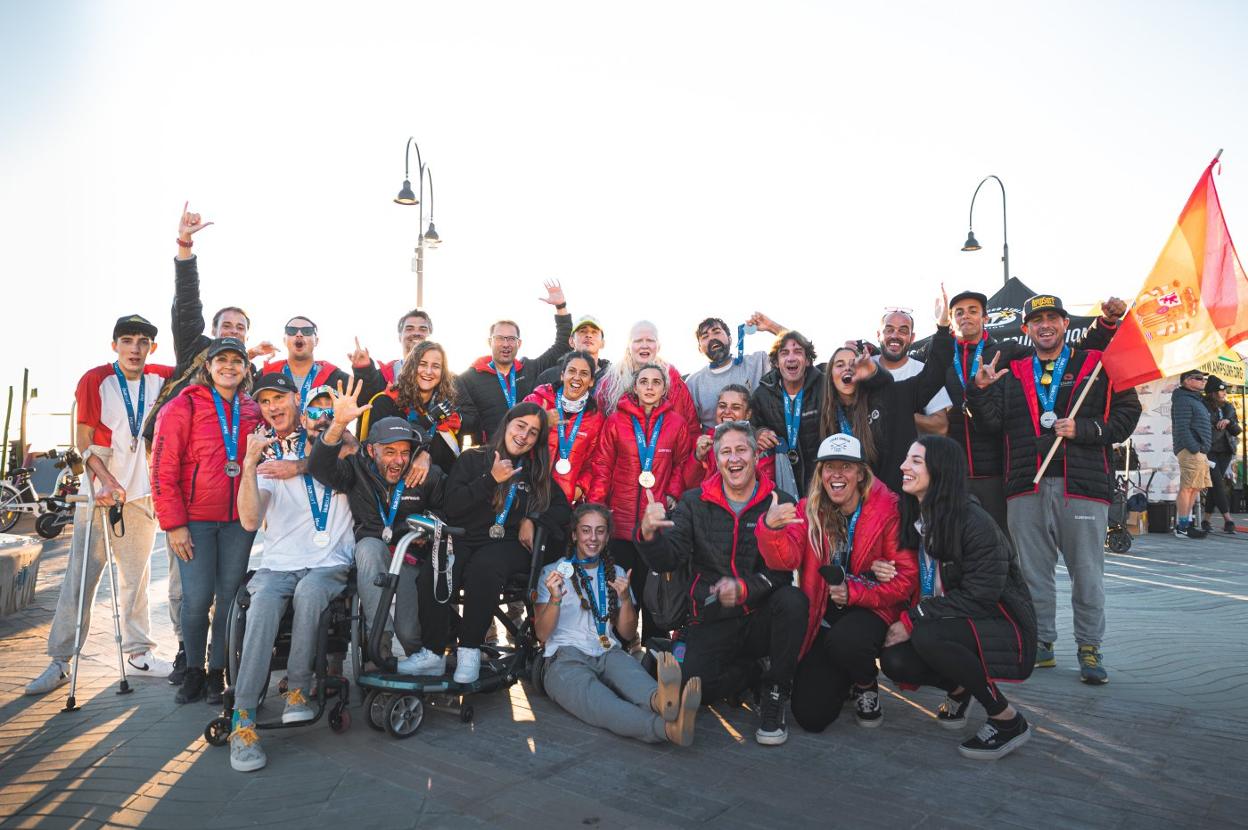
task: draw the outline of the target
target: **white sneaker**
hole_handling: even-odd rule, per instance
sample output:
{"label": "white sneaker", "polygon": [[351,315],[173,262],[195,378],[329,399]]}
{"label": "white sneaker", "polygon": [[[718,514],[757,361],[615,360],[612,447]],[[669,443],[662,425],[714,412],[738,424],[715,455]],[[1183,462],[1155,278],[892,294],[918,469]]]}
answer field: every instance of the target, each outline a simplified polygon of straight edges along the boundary
{"label": "white sneaker", "polygon": [[128,656],[127,661],[127,674],[139,677],[156,677],[167,678],[174,668],[173,663],[156,657],[152,651],[148,650],[142,654],[135,656]]}
{"label": "white sneaker", "polygon": [[399,673],[418,676],[440,676],[445,674],[446,666],[445,655],[437,655],[427,649],[423,649],[399,661],[397,667]]}
{"label": "white sneaker", "polygon": [[36,678],[29,683],[24,691],[26,695],[43,695],[69,682],[68,670],[69,664],[58,659],[53,659],[47,668]]}
{"label": "white sneaker", "polygon": [[479,679],[481,655],[480,649],[459,647],[457,651],[457,663],[453,678],[456,683],[466,684],[475,683]]}

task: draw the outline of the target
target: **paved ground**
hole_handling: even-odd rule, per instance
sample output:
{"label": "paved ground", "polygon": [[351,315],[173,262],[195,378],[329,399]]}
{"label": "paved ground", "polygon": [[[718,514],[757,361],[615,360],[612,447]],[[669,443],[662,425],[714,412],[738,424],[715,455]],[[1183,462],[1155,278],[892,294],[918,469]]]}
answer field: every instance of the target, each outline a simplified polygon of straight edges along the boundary
{"label": "paved ground", "polygon": [[[1129,555],[1110,556],[1106,574],[1111,637],[1104,648],[1112,683],[1094,690],[1078,683],[1072,640],[1059,644],[1060,668],[1041,671],[1011,694],[1038,730],[1030,745],[999,763],[968,762],[954,752],[959,735],[939,729],[932,719],[939,695],[885,693],[885,725],[872,731],[858,728],[848,716],[821,736],[795,731],[784,748],[762,748],[753,742],[754,717],[747,710],[703,709],[692,750],[640,745],[583,726],[522,686],[477,701],[475,726],[430,713],[417,736],[401,742],[367,729],[357,707],[353,729],[337,736],[324,724],[264,736],[270,765],[259,773],[240,775],[229,768],[227,750],[208,747],[199,735],[214,712],[203,703],[178,707],[166,682],[141,681],[132,696],[114,695],[106,591],[101,591],[96,629],[84,654],[81,712],[62,715],[65,688],[42,699],[21,696],[22,686],[45,666],[45,635],[66,561],[64,540],[47,546],[35,606],[0,623],[0,827],[238,827],[259,825],[381,827],[645,827],[711,825],[723,829],[779,826],[1128,828],[1248,826],[1248,636],[1248,536],[1212,538],[1200,543],[1155,536],[1140,538]],[[154,557],[153,596],[164,593],[164,547]],[[172,638],[162,602],[151,609],[163,643]],[[1069,610],[1058,625],[1069,639]]]}

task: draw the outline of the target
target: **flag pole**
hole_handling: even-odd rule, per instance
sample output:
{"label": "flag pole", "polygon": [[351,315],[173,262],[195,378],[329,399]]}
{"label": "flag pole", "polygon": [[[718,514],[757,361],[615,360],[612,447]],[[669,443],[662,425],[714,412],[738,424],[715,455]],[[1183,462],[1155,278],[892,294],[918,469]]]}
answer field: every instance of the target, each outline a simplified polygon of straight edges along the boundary
{"label": "flag pole", "polygon": [[[1069,418],[1074,418],[1080,409],[1089,391],[1097,379],[1103,365],[1098,362],[1068,415]],[[1033,485],[1039,483],[1062,442],[1062,436],[1058,436],[1039,468],[1033,480]]]}

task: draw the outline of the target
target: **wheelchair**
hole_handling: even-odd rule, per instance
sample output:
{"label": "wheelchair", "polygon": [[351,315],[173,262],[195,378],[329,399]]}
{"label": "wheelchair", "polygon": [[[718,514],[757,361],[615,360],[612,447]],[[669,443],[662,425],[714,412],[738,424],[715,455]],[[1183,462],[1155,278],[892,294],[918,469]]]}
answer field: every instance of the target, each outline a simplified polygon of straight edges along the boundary
{"label": "wheelchair", "polygon": [[[350,727],[350,680],[346,677],[328,672],[331,658],[339,665],[344,665],[347,654],[358,655],[362,628],[359,598],[355,589],[355,572],[352,568],[345,591],[327,605],[320,618],[313,668],[317,692],[312,697],[316,715],[311,720],[295,723],[282,723],[280,717],[274,721],[256,721],[255,728],[263,730],[310,726],[320,721],[328,707],[330,728],[340,734]],[[251,597],[247,587],[255,571],[248,571],[230,608],[226,675],[227,687],[224,693],[222,714],[207,725],[203,736],[212,746],[224,746],[229,742],[234,704],[234,685],[238,676]],[[290,651],[294,610],[293,601],[288,601],[271,654],[269,668],[259,702],[263,706],[274,671],[285,670]],[[285,692],[285,679],[279,683],[279,692]],[[355,672],[361,664],[354,662]]]}
{"label": "wheelchair", "polygon": [[[519,575],[503,588],[494,616],[510,635],[511,646],[482,646],[481,674],[475,682],[467,684],[455,683],[451,667],[443,676],[417,676],[398,673],[395,659],[372,660],[380,669],[360,673],[355,681],[364,693],[365,720],[372,729],[389,733],[396,740],[414,736],[423,722],[426,708],[457,715],[463,724],[474,722],[474,708],[466,699],[473,695],[507,689],[521,679],[541,678],[540,648],[533,629],[533,604],[545,546],[545,530],[539,525],[535,533],[529,574]],[[383,590],[376,619],[386,619],[398,585],[399,575],[408,548],[417,540],[430,540],[431,558],[422,567],[435,567],[435,598],[443,574],[449,578],[453,568],[453,538],[463,536],[463,529],[448,526],[436,517],[420,514],[407,517],[408,530],[396,545],[388,571],[377,579]],[[365,665],[365,660],[380,653],[385,630],[371,630],[363,644],[366,652],[355,665]],[[462,590],[452,587],[445,600],[452,605],[452,631],[459,622],[463,598]],[[527,610],[526,620],[519,626],[504,613],[508,604],[522,600]]]}

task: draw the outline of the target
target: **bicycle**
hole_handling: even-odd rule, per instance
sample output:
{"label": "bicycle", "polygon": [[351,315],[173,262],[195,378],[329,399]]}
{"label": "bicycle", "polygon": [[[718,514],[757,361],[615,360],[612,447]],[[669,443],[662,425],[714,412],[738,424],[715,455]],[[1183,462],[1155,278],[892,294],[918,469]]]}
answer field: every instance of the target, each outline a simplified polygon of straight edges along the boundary
{"label": "bicycle", "polygon": [[28,467],[19,467],[10,471],[0,483],[0,533],[7,532],[14,527],[22,514],[34,514],[36,532],[45,539],[55,539],[72,520],[74,506],[68,499],[79,491],[83,458],[72,447],[59,454],[53,449],[45,456],[56,460],[55,467],[61,470],[51,496],[41,496],[35,491],[32,477],[35,469]]}

